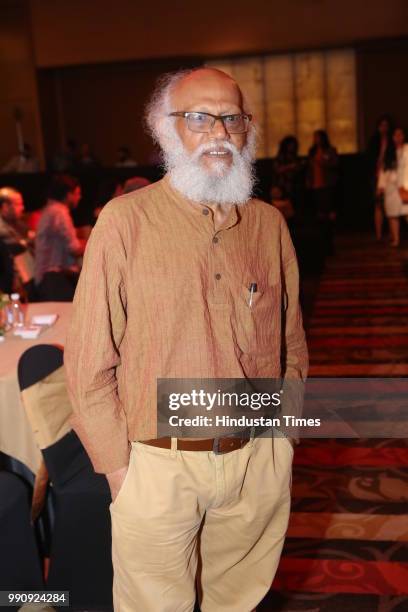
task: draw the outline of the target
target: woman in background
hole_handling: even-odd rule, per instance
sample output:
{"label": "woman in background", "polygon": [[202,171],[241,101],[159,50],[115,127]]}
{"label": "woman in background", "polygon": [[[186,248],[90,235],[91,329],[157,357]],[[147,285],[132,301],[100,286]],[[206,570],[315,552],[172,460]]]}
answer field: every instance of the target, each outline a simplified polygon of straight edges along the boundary
{"label": "woman in background", "polygon": [[370,179],[369,177],[371,197],[374,201],[374,219],[375,231],[377,240],[382,239],[382,231],[384,216],[384,196],[383,191],[379,189],[379,180],[380,174],[384,167],[385,158],[391,158],[393,147],[392,135],[393,131],[393,123],[392,119],[389,115],[385,114],[378,119],[375,131],[371,139],[367,152]]}
{"label": "woman in background", "polygon": [[309,151],[308,157],[307,178],[307,185],[311,197],[312,215],[320,225],[322,230],[322,237],[325,243],[326,251],[328,255],[333,254],[333,226],[336,219],[335,200],[335,193],[338,177],[338,157],[336,149],[331,144],[325,130],[316,130],[314,133],[314,139],[313,144]]}
{"label": "woman in background", "polygon": [[383,194],[385,214],[387,218],[389,226],[391,240],[390,245],[395,248],[399,245],[400,237],[400,216],[408,214],[404,209],[408,207],[402,202],[401,192],[408,190],[408,145],[406,142],[406,133],[403,128],[398,127],[393,130],[392,140],[393,146],[388,148],[385,156],[382,170],[380,171],[378,183],[378,191],[379,195]]}
{"label": "woman in background", "polygon": [[304,165],[298,155],[298,142],[295,136],[289,135],[281,140],[279,147],[278,153],[273,166],[273,183],[271,193],[272,200],[273,198],[272,191],[279,189],[282,198],[286,199],[291,201],[292,205],[297,209],[300,197],[301,177],[302,170]]}

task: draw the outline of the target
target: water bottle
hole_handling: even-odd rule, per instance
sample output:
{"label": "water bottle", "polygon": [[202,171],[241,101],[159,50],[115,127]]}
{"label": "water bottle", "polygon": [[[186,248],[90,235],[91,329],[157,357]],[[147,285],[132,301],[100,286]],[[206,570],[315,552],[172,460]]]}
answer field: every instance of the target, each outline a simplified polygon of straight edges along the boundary
{"label": "water bottle", "polygon": [[21,304],[20,300],[20,296],[17,292],[10,295],[10,303],[8,309],[8,322],[11,328],[19,328],[24,327],[24,313]]}

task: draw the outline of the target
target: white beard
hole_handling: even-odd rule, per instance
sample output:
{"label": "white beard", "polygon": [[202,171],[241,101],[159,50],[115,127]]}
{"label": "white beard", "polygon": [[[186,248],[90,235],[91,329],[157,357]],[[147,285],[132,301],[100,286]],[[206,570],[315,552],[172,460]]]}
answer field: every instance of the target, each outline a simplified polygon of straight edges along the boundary
{"label": "white beard", "polygon": [[[255,181],[253,166],[255,143],[255,136],[248,135],[248,142],[241,153],[230,141],[217,140],[204,145],[200,145],[194,153],[190,154],[186,151],[175,129],[172,135],[166,137],[166,145],[163,149],[164,162],[171,184],[188,199],[201,203],[235,204],[242,205],[250,199]],[[201,154],[216,147],[221,147],[231,151],[233,158],[230,167],[221,161],[212,162],[212,170],[207,170],[200,161]]]}

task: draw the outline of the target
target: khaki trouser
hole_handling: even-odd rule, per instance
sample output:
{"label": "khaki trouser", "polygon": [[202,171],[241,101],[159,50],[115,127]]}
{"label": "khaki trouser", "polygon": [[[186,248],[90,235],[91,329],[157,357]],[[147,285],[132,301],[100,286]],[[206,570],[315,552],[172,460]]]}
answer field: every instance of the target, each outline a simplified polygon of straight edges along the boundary
{"label": "khaki trouser", "polygon": [[288,439],[276,438],[254,438],[243,448],[226,454],[175,450],[175,438],[172,451],[133,442],[128,473],[117,497],[111,505],[112,529],[112,554],[114,570],[113,598],[116,612],[193,612],[195,598],[195,585],[198,563],[200,568],[198,578],[202,612],[251,612],[269,590],[277,568],[287,528],[290,506],[291,469],[293,450]]}

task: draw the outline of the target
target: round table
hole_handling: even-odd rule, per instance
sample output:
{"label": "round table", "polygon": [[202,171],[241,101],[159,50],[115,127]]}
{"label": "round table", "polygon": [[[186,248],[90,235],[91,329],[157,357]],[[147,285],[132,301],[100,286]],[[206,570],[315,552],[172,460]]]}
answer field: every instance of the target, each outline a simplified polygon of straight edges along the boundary
{"label": "round table", "polygon": [[39,468],[42,457],[41,452],[37,445],[20,398],[20,393],[17,376],[17,368],[20,357],[28,348],[37,344],[56,344],[65,345],[66,335],[72,312],[72,303],[58,302],[41,302],[28,305],[26,312],[26,319],[29,323],[33,315],[58,314],[58,319],[54,325],[46,329],[34,340],[23,339],[8,332],[5,337],[4,341],[0,343],[0,452],[18,460],[26,466],[35,474]]}

